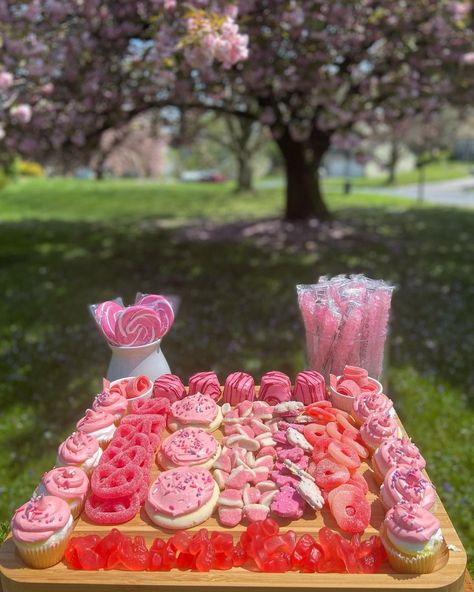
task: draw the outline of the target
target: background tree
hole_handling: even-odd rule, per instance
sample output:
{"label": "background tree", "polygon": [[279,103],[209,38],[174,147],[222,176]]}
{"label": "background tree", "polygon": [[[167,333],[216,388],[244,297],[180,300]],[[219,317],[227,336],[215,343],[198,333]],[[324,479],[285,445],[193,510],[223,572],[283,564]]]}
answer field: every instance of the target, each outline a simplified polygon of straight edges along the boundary
{"label": "background tree", "polygon": [[435,112],[440,102],[469,90],[468,71],[471,67],[472,32],[467,25],[469,4],[450,0],[405,2],[389,0],[259,0],[241,0],[232,5],[222,0],[192,0],[186,3],[169,0],[118,1],[114,0],[26,0],[22,2],[0,1],[0,19],[3,42],[0,58],[11,72],[24,71],[31,84],[24,92],[27,98],[34,83],[54,84],[54,93],[39,106],[28,134],[13,134],[7,138],[13,147],[37,153],[64,148],[71,142],[78,146],[97,144],[103,130],[123,124],[137,114],[164,105],[199,107],[260,121],[270,127],[284,159],[287,178],[286,218],[328,217],[319,182],[318,169],[334,135],[364,123],[372,125]]}

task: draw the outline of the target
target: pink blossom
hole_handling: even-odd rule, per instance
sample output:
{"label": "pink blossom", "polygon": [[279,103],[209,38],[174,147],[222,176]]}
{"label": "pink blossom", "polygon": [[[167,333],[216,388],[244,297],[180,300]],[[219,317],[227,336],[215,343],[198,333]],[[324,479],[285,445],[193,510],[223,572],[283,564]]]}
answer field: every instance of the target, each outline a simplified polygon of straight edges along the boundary
{"label": "pink blossom", "polygon": [[24,104],[20,104],[15,106],[10,110],[10,114],[12,118],[20,123],[26,124],[31,120],[32,114],[32,110],[30,105]]}
{"label": "pink blossom", "polygon": [[9,89],[12,85],[14,80],[13,76],[10,72],[4,71],[0,73],[0,90],[5,90]]}
{"label": "pink blossom", "polygon": [[468,52],[462,56],[462,62],[468,65],[474,65],[474,52]]}

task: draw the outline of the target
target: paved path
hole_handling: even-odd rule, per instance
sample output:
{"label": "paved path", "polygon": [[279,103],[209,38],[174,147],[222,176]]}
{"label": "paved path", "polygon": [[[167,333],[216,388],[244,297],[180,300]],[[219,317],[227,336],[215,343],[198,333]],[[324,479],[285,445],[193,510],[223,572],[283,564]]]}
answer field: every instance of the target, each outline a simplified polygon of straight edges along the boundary
{"label": "paved path", "polygon": [[[425,183],[424,188],[424,201],[439,204],[474,207],[474,177],[458,179],[448,181],[432,182]],[[417,199],[418,195],[418,184],[413,184],[392,188],[380,187],[376,189],[377,193],[389,196]],[[370,191],[375,191],[375,188],[371,188]]]}

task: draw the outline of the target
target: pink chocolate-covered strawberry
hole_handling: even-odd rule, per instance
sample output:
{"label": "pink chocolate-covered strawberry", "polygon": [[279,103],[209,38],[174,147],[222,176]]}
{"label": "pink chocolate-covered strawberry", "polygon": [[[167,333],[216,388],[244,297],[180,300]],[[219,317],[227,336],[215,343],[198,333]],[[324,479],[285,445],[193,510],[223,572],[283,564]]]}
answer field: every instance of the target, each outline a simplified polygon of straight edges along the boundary
{"label": "pink chocolate-covered strawberry", "polygon": [[278,371],[273,371],[267,373],[262,376],[259,394],[259,399],[266,402],[271,405],[274,405],[291,400],[291,382],[287,375]]}
{"label": "pink chocolate-covered strawberry", "polygon": [[221,391],[219,379],[214,372],[200,372],[193,375],[189,378],[189,395],[193,395],[199,393],[209,396],[217,401],[221,396]]}
{"label": "pink chocolate-covered strawberry", "polygon": [[308,405],[315,402],[327,399],[324,377],[319,373],[315,371],[306,371],[298,373],[296,379],[293,394],[294,399]]}
{"label": "pink chocolate-covered strawberry", "polygon": [[230,374],[225,381],[224,392],[224,402],[235,405],[245,400],[250,401],[254,401],[255,397],[255,383],[253,377],[248,374],[239,371]]}

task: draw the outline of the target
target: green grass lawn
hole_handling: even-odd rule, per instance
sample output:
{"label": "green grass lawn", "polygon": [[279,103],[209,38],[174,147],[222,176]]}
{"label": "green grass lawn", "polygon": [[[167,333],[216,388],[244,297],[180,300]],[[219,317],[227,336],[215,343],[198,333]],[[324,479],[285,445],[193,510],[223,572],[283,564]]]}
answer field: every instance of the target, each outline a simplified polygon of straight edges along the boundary
{"label": "green grass lawn", "polygon": [[296,302],[295,284],[314,281],[320,274],[361,273],[396,282],[388,362],[388,391],[414,440],[427,459],[430,474],[469,552],[474,557],[474,501],[472,497],[474,414],[472,355],[474,348],[472,305],[474,294],[474,211],[425,206],[417,207],[413,202],[359,193],[347,198],[331,192],[327,198],[336,218],[332,226],[280,224],[274,220],[282,211],[282,190],[272,190],[236,197],[227,186],[193,185],[164,185],[135,181],[94,182],[61,179],[17,182],[0,192],[0,520],[6,521],[15,507],[29,496],[44,472],[53,464],[58,443],[72,431],[75,422],[97,392],[109,358],[108,348],[96,332],[86,305],[121,294],[129,302],[136,290],[178,293],[183,301],[173,330],[165,340],[164,350],[172,369],[185,380],[192,372],[212,368],[224,379],[228,372],[241,368],[259,378],[264,371],[278,368],[292,376],[304,366],[303,333]]}

